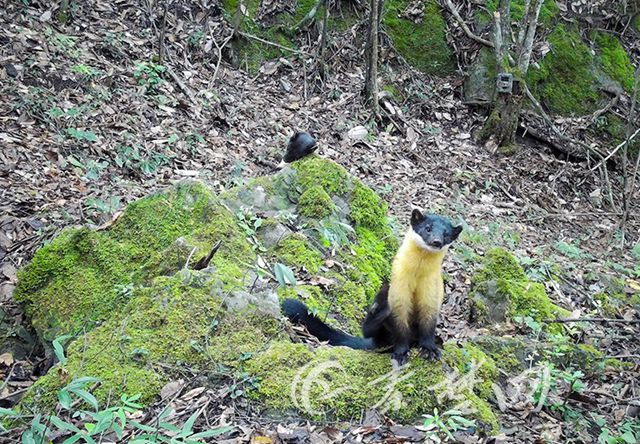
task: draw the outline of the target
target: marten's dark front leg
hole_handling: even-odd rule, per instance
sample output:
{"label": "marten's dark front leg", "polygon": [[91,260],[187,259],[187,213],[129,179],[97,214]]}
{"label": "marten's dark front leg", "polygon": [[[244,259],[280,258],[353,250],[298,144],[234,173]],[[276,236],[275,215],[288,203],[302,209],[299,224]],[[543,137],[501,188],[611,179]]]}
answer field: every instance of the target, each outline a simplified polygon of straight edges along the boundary
{"label": "marten's dark front leg", "polygon": [[388,302],[388,284],[383,284],[376,297],[374,302],[371,306],[364,321],[362,326],[363,336],[366,337],[376,337],[380,335],[384,327],[384,324],[391,312]]}
{"label": "marten's dark front leg", "polygon": [[421,356],[430,360],[436,360],[440,359],[441,353],[440,349],[436,343],[436,337],[437,313],[427,318],[420,320],[418,343]]}

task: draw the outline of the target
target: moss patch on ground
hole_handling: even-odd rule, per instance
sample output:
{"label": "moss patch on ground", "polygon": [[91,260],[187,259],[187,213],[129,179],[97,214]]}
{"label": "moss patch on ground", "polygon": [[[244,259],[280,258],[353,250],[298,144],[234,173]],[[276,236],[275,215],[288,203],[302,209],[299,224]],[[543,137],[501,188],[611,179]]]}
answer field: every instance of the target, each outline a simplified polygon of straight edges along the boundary
{"label": "moss patch on ground", "polygon": [[597,90],[596,78],[593,72],[594,58],[589,47],[583,42],[579,33],[568,26],[562,24],[557,26],[549,36],[548,40],[551,46],[551,50],[542,60],[538,69],[530,68],[527,77],[527,82],[535,96],[544,102],[552,111],[565,115],[576,115],[585,114],[594,110],[599,97]]}
{"label": "moss patch on ground", "polygon": [[[226,16],[230,23],[238,23],[240,30],[264,40],[276,43],[286,48],[297,49],[295,29],[316,4],[316,0],[302,0],[292,3],[294,10],[275,10],[271,13],[265,14],[261,22],[261,9],[262,3],[258,0],[250,0],[241,2],[247,12],[238,15],[239,0],[223,0],[222,4]],[[238,54],[240,68],[245,68],[254,75],[265,61],[276,59],[289,56],[290,52],[272,45],[266,44],[251,38],[241,38],[232,43]],[[341,11],[332,11],[329,20],[329,30],[346,30],[356,22],[357,16],[348,5],[341,5]],[[324,7],[320,7],[315,16],[315,20],[322,21],[325,14]]]}
{"label": "moss patch on ground", "polygon": [[474,275],[472,279],[472,307],[476,320],[482,324],[512,319],[518,316],[524,317],[528,316],[537,321],[559,317],[565,317],[569,315],[568,311],[552,303],[547,294],[543,285],[530,281],[513,255],[500,247],[487,252],[483,265]]}
{"label": "moss patch on ground", "polygon": [[[552,24],[560,10],[555,0],[544,0],[539,17],[539,23],[547,27]],[[525,5],[525,0],[513,0],[511,3],[511,13],[512,21],[516,22],[520,22],[524,19]],[[499,0],[487,0],[486,5],[487,10],[492,13],[496,11],[499,4]]]}
{"label": "moss patch on ground", "polygon": [[599,31],[594,31],[591,36],[595,43],[598,54],[597,61],[603,71],[614,80],[618,82],[629,94],[633,91],[635,79],[635,71],[628,54],[619,39],[613,35]]}
{"label": "moss patch on ground", "polygon": [[427,74],[444,76],[453,73],[455,67],[452,50],[448,45],[446,39],[446,26],[441,9],[437,2],[433,0],[426,0],[424,4],[424,16],[418,24],[403,15],[412,2],[405,0],[391,0],[385,4],[385,12],[383,18],[383,24],[393,41],[395,47],[406,60],[418,69]]}

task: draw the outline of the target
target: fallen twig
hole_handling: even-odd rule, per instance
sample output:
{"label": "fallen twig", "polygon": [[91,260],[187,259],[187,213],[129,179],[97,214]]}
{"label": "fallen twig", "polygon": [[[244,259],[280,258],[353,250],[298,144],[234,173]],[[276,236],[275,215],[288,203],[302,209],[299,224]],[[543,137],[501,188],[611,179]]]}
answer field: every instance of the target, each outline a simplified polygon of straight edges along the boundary
{"label": "fallen twig", "polygon": [[238,34],[246,38],[252,39],[262,43],[276,47],[293,53],[298,54],[311,55],[310,53],[296,49],[290,48],[279,44],[274,42],[269,41],[248,33],[240,31],[237,31]]}
{"label": "fallen twig", "polygon": [[598,168],[612,157],[614,154],[631,141],[639,134],[640,134],[640,128],[639,128],[627,139],[618,145],[617,145],[615,149],[613,150],[596,165],[593,168],[589,171],[593,171]]}
{"label": "fallen twig", "polygon": [[632,320],[613,318],[569,318],[565,319],[547,319],[542,321],[545,323],[562,323],[585,322],[606,322],[615,323],[636,324],[640,324],[640,319],[632,319]]}

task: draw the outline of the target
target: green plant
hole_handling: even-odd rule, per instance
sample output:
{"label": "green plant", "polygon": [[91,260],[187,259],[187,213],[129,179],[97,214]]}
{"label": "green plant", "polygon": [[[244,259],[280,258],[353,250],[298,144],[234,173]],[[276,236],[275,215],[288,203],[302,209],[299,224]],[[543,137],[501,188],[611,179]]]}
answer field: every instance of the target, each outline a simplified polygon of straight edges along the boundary
{"label": "green plant", "polygon": [[571,259],[584,259],[589,257],[590,255],[584,251],[574,244],[563,241],[558,241],[554,247],[558,252]]}
{"label": "green plant", "polygon": [[137,80],[139,85],[145,86],[149,89],[155,89],[164,83],[164,81],[161,76],[167,70],[163,65],[150,62],[138,62],[134,70],[133,75]]}
{"label": "green plant", "polygon": [[296,285],[297,283],[295,276],[292,270],[287,266],[281,263],[276,263],[274,266],[274,274],[279,283],[283,287],[287,285],[287,284],[292,285]]}
{"label": "green plant", "polygon": [[257,231],[262,225],[263,219],[245,209],[241,209],[236,212],[236,216],[238,220],[238,224],[245,232],[248,242],[251,244],[254,251],[266,252],[267,250],[262,244],[256,236]]}
{"label": "green plant", "polygon": [[437,408],[434,407],[433,414],[422,415],[426,418],[423,423],[423,427],[427,434],[427,437],[432,440],[437,442],[441,442],[443,435],[445,441],[454,440],[453,432],[467,428],[475,427],[476,425],[475,420],[470,420],[463,417],[463,412],[456,410],[448,410],[441,414],[439,413]]}
{"label": "green plant", "polygon": [[120,205],[121,196],[110,196],[106,201],[98,198],[91,198],[87,199],[86,203],[88,207],[91,212],[107,214],[112,214],[116,212]]}
{"label": "green plant", "polygon": [[68,156],[67,161],[78,169],[77,173],[80,175],[84,175],[87,179],[94,180],[98,179],[102,171],[110,165],[107,161],[97,161],[93,159],[89,159],[84,164],[72,156]]}
{"label": "green plant", "polygon": [[88,131],[80,130],[76,128],[67,128],[67,134],[73,138],[80,141],[96,142],[98,139],[96,134],[92,131]]}
{"label": "green plant", "polygon": [[120,168],[124,168],[134,175],[139,176],[151,176],[157,172],[159,168],[167,164],[171,161],[171,156],[166,153],[148,150],[138,145],[123,145],[118,147],[116,155],[114,159],[115,164]]}
{"label": "green plant", "polygon": [[636,419],[629,421],[625,421],[618,427],[618,431],[617,433],[611,430],[607,425],[606,419],[598,415],[592,415],[594,421],[600,428],[600,432],[598,438],[598,443],[603,444],[637,444],[640,440],[640,420]]}
{"label": "green plant", "polygon": [[356,233],[352,226],[346,223],[342,222],[337,218],[333,216],[331,216],[321,220],[314,228],[321,236],[323,246],[327,247],[339,248],[350,243],[350,236]]}
{"label": "green plant", "polygon": [[72,71],[83,76],[88,78],[95,77],[99,74],[98,70],[90,66],[83,64],[77,64],[72,67]]}

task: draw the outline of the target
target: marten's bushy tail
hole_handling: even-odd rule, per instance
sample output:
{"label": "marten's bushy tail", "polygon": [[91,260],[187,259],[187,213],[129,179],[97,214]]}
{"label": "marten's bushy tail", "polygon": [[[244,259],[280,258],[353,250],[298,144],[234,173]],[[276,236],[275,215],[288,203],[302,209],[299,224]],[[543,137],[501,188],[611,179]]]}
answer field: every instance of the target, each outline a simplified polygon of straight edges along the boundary
{"label": "marten's bushy tail", "polygon": [[288,317],[291,322],[298,323],[304,325],[311,334],[315,336],[321,341],[328,341],[329,345],[346,346],[355,349],[369,350],[375,348],[372,338],[364,338],[353,336],[331,327],[326,324],[317,317],[309,312],[307,306],[299,300],[291,299],[285,299],[282,304],[282,311]]}

